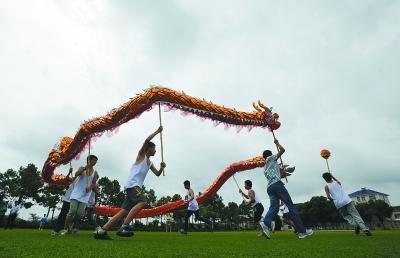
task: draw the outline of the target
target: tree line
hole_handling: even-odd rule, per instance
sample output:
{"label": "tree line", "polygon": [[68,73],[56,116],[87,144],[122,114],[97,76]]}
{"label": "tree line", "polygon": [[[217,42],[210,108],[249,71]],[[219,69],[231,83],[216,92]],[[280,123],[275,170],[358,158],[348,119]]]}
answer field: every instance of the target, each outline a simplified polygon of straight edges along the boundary
{"label": "tree line", "polygon": [[[47,208],[47,216],[53,219],[55,211],[60,204],[65,191],[64,189],[51,188],[41,182],[40,172],[34,164],[28,164],[26,167],[22,166],[17,170],[9,169],[0,174],[0,193],[6,200],[17,200],[27,209],[31,208],[34,204],[40,205]],[[216,194],[201,205],[201,213],[205,216],[211,218],[215,223],[224,225],[224,229],[234,229],[247,228],[252,220],[253,213],[251,208],[241,203],[229,202],[225,204],[222,197]],[[307,202],[296,204],[305,225],[310,226],[319,226],[324,228],[331,224],[344,222],[331,201],[322,196],[313,197]],[[123,189],[117,180],[112,180],[107,177],[101,177],[98,182],[100,193],[97,199],[97,204],[100,205],[120,207],[124,199],[124,194]],[[392,212],[392,207],[380,200],[356,205],[358,210],[366,222],[370,222],[377,219],[382,222],[386,217],[390,217]],[[158,197],[153,189],[143,188],[147,201],[147,208],[159,206],[172,201],[176,201],[182,199],[182,195],[176,194]],[[183,220],[185,214],[183,209],[172,212],[175,221],[179,222]],[[161,216],[153,219],[154,228],[164,223],[164,217]],[[276,226],[279,230],[281,224],[280,217],[275,217]],[[267,210],[269,203],[263,203]],[[139,227],[141,222],[137,222]]]}

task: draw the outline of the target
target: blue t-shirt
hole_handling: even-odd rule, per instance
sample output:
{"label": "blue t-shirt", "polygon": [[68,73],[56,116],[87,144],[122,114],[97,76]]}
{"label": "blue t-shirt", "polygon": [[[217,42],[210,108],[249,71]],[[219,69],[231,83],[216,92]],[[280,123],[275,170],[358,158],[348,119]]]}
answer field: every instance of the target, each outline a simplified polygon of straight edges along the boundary
{"label": "blue t-shirt", "polygon": [[277,161],[278,159],[276,154],[269,156],[266,160],[266,164],[264,168],[264,174],[267,179],[268,183],[268,187],[273,184],[281,180],[280,173],[280,169]]}
{"label": "blue t-shirt", "polygon": [[45,223],[47,221],[47,217],[42,217],[40,220],[41,223]]}

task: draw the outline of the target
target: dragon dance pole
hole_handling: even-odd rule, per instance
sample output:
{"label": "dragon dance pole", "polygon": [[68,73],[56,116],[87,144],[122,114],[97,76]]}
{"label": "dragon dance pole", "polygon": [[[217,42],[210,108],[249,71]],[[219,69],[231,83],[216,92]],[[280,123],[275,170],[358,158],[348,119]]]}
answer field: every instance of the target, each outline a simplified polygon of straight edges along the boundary
{"label": "dragon dance pole", "polygon": [[[285,170],[284,169],[284,164],[281,156],[280,155],[281,169]],[[274,135],[274,130],[271,130],[274,140],[276,140],[275,133]],[[288,182],[286,175],[286,172],[284,171],[285,172],[284,175],[286,182]],[[279,149],[277,145],[276,146],[278,153],[279,151]]]}
{"label": "dragon dance pole", "polygon": [[[241,190],[234,175],[233,174],[233,178],[239,190]],[[243,195],[241,193],[241,196],[245,202],[245,199]]]}
{"label": "dragon dance pole", "polygon": [[[162,162],[164,162],[163,147],[163,143],[162,130],[160,133],[161,150],[161,158]],[[162,126],[161,111],[161,107],[160,103],[158,103],[159,111],[159,122],[160,126]],[[165,176],[165,169],[163,169],[163,176]]]}

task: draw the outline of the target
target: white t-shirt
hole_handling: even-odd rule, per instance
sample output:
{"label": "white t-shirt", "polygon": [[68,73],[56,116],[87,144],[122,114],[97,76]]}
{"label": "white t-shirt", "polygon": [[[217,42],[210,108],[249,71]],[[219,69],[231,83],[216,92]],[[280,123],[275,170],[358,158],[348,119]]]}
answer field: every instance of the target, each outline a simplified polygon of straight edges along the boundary
{"label": "white t-shirt", "polygon": [[189,189],[188,192],[188,198],[194,198],[189,202],[188,209],[188,210],[195,211],[197,211],[199,208],[198,203],[194,194],[194,193],[193,189]]}
{"label": "white t-shirt", "polygon": [[14,204],[16,203],[13,203],[10,211],[10,214],[17,214],[20,209],[21,209],[21,205],[20,204],[16,205]]}
{"label": "white t-shirt", "polygon": [[70,198],[70,200],[76,200],[82,203],[83,203],[87,204],[89,200],[90,195],[93,190],[92,189],[88,192],[86,192],[86,186],[88,185],[92,185],[93,179],[97,172],[95,171],[89,176],[88,176],[85,170],[75,181],[73,190],[72,191]]}
{"label": "white t-shirt", "polygon": [[130,173],[128,177],[127,182],[124,187],[124,189],[131,188],[137,186],[142,187],[146,176],[149,170],[152,165],[152,163],[148,158],[146,155],[145,158],[138,164],[133,164],[131,168]]}
{"label": "white t-shirt", "polygon": [[88,202],[88,206],[91,207],[95,205],[95,201],[96,193],[93,191],[92,191],[89,198]]}
{"label": "white t-shirt", "polygon": [[74,183],[72,183],[69,187],[65,194],[63,198],[63,201],[68,202],[70,202],[70,199],[72,191],[74,187]]}
{"label": "white t-shirt", "polygon": [[289,213],[289,210],[287,206],[285,205],[287,204],[283,204],[280,209],[281,210],[283,214]]}
{"label": "white t-shirt", "polygon": [[258,196],[254,191],[253,189],[253,191],[255,196],[254,201],[254,203],[251,203],[251,207],[254,208],[259,202],[260,204],[260,200]]}
{"label": "white t-shirt", "polygon": [[346,194],[341,186],[335,181],[332,182],[327,184],[330,194],[332,197],[334,204],[336,207],[338,209],[348,204],[352,201],[350,197]]}

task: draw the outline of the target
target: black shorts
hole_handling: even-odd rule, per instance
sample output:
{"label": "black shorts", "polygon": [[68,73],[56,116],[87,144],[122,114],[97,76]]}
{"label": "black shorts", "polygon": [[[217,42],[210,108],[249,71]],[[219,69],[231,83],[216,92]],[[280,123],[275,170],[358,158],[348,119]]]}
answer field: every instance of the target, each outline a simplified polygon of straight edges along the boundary
{"label": "black shorts", "polygon": [[283,218],[285,220],[290,220],[290,218],[289,213],[283,213],[282,219]]}
{"label": "black shorts", "polygon": [[260,203],[258,203],[253,207],[254,211],[254,222],[255,224],[259,223],[260,219],[261,220],[263,212],[264,212],[264,208],[262,204]]}
{"label": "black shorts", "polygon": [[134,186],[136,187],[128,188],[125,191],[125,198],[121,208],[129,211],[130,210],[137,204],[141,202],[145,202],[145,200],[142,189],[138,186]]}

